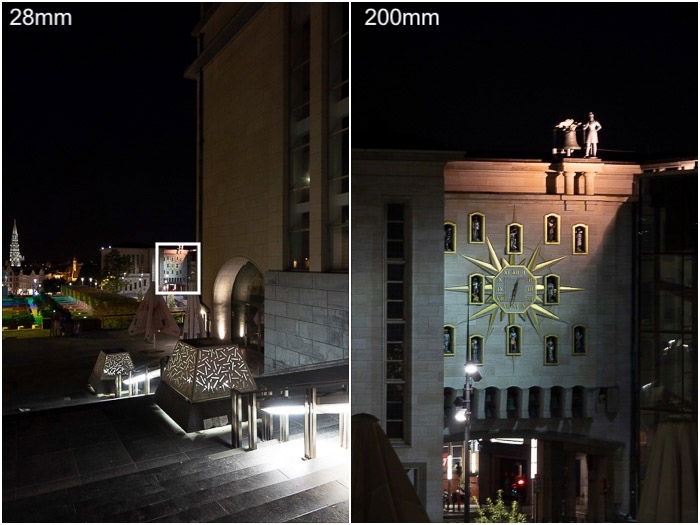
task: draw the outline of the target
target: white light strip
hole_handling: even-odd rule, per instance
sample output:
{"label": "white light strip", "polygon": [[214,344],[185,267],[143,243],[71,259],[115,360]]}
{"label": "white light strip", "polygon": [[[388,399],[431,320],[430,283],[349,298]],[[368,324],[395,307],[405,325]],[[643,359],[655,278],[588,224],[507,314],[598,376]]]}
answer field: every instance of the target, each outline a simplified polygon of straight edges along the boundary
{"label": "white light strip", "polygon": [[447,460],[447,473],[446,471],[447,480],[451,480],[452,478],[452,459],[453,459],[452,455],[448,455]]}
{"label": "white light strip", "polygon": [[491,437],[490,442],[495,443],[507,444],[512,445],[521,445],[525,442],[523,438],[492,438]]}
{"label": "white light strip", "polygon": [[530,475],[531,479],[535,478],[537,474],[537,463],[538,443],[538,439],[531,439],[530,460]]}
{"label": "white light strip", "polygon": [[[144,382],[145,374],[141,374],[134,376],[130,379],[126,378],[128,379],[122,380],[123,384],[129,385],[133,382],[137,384]],[[160,377],[160,369],[156,369],[148,373],[149,380],[155,377]]]}
{"label": "white light strip", "polygon": [[304,405],[285,405],[281,406],[277,406],[261,408],[261,410],[266,412],[272,415],[300,415],[304,414],[305,410]]}

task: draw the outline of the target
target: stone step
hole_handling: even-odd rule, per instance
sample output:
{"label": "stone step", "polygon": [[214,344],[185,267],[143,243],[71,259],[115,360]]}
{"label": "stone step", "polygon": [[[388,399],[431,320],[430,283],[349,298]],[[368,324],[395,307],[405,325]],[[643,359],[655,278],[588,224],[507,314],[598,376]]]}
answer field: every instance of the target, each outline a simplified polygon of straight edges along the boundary
{"label": "stone step", "polygon": [[292,519],[288,522],[315,523],[349,523],[349,506],[348,501],[343,501],[343,502],[328,506]]}
{"label": "stone step", "polygon": [[[258,497],[262,494],[288,494],[290,490],[294,490],[294,483],[298,483],[302,487],[315,483],[320,483],[337,475],[339,464],[346,460],[341,457],[327,457],[304,462],[303,469],[292,464],[284,465],[270,465],[271,470],[261,474],[232,480],[228,482],[172,496],[172,501],[159,505],[149,505],[145,508],[135,509],[134,513],[119,514],[112,517],[114,521],[187,521],[186,517],[194,515],[188,510],[219,500],[229,499],[238,495],[244,495],[247,501]],[[203,510],[210,514],[215,511],[224,516],[227,512],[222,506],[220,512],[210,505],[206,505]],[[174,516],[172,511],[167,512],[168,507],[177,511]],[[173,494],[182,489],[182,487],[175,487]],[[208,480],[209,484],[214,480]]]}
{"label": "stone step", "polygon": [[[247,493],[233,496],[219,500],[220,505],[227,511],[228,515],[223,521],[227,521],[227,518],[234,514],[243,512],[256,507],[262,507],[273,501],[285,498],[297,493],[328,483],[337,481],[339,474],[339,469],[335,467],[315,472],[283,482],[273,486],[253,490]],[[344,493],[347,497],[347,488]],[[257,521],[256,519],[246,521]]]}
{"label": "stone step", "polygon": [[[337,481],[333,480],[317,486],[296,492],[287,496],[267,501],[261,504],[237,511],[216,519],[217,522],[286,522],[300,517],[343,502],[348,501],[348,488]],[[220,502],[224,508],[228,508],[225,504]]]}

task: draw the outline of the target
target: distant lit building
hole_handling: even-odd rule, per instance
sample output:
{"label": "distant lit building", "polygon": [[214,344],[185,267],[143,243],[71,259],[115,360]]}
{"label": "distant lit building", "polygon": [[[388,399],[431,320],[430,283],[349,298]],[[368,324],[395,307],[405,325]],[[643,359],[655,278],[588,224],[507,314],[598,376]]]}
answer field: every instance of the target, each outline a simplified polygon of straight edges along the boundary
{"label": "distant lit building", "polygon": [[42,267],[38,272],[33,268],[29,269],[19,268],[15,268],[8,264],[3,271],[3,286],[6,287],[7,293],[14,295],[34,295],[40,291],[43,282],[47,277]]}
{"label": "distant lit building", "polygon": [[197,241],[202,243],[202,301],[212,309],[211,333],[214,337],[231,341],[263,353],[265,371],[302,365],[314,365],[348,358],[348,239],[349,159],[348,4],[221,3],[203,5],[202,18],[195,30],[199,54],[185,75],[197,81],[198,113]]}
{"label": "distant lit building", "polygon": [[130,267],[129,271],[122,276],[123,282],[123,287],[118,294],[136,298],[143,297],[151,283],[155,274],[155,249],[154,244],[136,243],[130,242],[101,248],[100,253],[100,267],[103,274],[106,269],[106,260],[107,256],[116,252],[120,255],[128,258]]}

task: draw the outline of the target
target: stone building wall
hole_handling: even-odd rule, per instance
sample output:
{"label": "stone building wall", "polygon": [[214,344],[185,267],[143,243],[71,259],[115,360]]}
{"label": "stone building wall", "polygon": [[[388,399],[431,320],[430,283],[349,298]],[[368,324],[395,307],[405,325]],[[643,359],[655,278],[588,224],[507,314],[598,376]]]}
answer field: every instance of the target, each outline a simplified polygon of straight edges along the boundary
{"label": "stone building wall", "polygon": [[265,282],[265,371],[270,372],[276,369],[307,365],[343,359],[347,359],[349,354],[348,335],[349,304],[348,297],[348,279],[346,274],[276,272],[267,272]]}
{"label": "stone building wall", "polygon": [[443,191],[442,169],[446,160],[455,156],[449,153],[443,154],[411,152],[354,150],[352,160],[353,185],[352,250],[352,284],[351,297],[353,313],[351,339],[352,413],[368,413],[377,417],[386,429],[386,355],[384,334],[385,318],[385,256],[386,202],[403,202],[407,205],[408,260],[411,270],[408,298],[410,312],[410,349],[408,387],[410,391],[409,406],[409,419],[406,442],[395,444],[395,449],[405,468],[418,468],[418,492],[425,500],[427,511],[433,521],[442,521],[441,484],[442,423],[443,415],[443,377],[441,349],[443,313],[443,274],[442,251]]}

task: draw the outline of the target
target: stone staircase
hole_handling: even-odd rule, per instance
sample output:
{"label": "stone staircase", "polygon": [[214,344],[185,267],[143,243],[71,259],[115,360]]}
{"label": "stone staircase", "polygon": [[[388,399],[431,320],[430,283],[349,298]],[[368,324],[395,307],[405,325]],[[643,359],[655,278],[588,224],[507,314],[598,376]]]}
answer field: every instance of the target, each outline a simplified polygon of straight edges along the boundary
{"label": "stone staircase", "polygon": [[349,451],[339,447],[336,428],[319,429],[318,458],[302,461],[303,443],[299,435],[284,444],[275,440],[258,443],[258,448],[252,451],[230,450],[124,474],[116,475],[70,487],[16,499],[7,499],[3,502],[2,517],[4,522],[219,522],[348,522]]}

